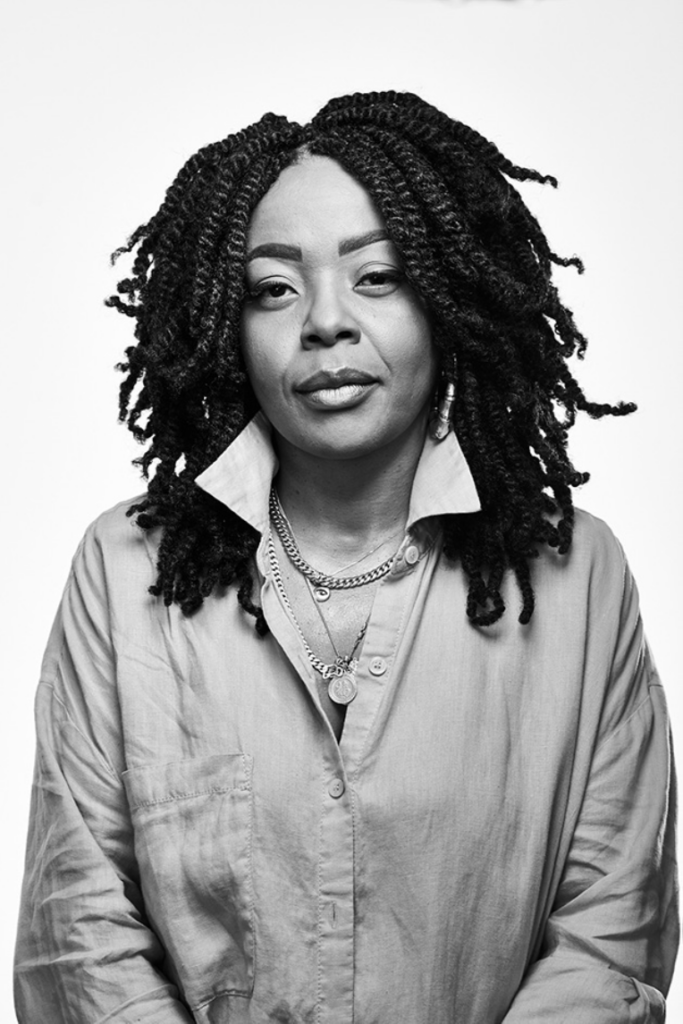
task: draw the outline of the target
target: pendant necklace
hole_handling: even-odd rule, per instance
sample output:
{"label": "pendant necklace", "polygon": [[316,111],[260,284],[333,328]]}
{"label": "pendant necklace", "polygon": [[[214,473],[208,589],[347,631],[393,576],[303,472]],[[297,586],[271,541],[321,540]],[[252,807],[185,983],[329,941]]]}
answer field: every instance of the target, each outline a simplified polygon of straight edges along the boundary
{"label": "pendant necklace", "polygon": [[284,586],[271,532],[268,542],[268,556],[273,577],[278,591],[289,613],[302,642],[310,664],[320,674],[327,684],[327,691],[330,698],[335,704],[348,705],[358,694],[358,687],[355,675],[358,663],[355,654],[366,632],[368,621],[364,623],[357,636],[350,654],[343,656],[339,655],[324,618],[323,623],[330,639],[334,651],[337,656],[333,664],[326,664],[314,654],[296,617]]}
{"label": "pendant necklace", "polygon": [[333,636],[316,595],[314,586],[310,581],[306,580],[307,585],[317,612],[336,656],[335,665],[346,666],[347,670],[343,675],[333,677],[328,684],[328,693],[334,702],[344,704],[349,703],[356,695],[358,687],[355,678],[355,673],[358,662],[354,655],[365,634],[369,620],[369,615],[356,638],[349,656],[340,656]]}

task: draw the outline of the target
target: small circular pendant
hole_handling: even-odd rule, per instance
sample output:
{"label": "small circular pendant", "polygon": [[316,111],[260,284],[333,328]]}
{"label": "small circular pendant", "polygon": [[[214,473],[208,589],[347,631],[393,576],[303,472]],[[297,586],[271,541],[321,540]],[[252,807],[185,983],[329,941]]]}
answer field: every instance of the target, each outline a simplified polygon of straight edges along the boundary
{"label": "small circular pendant", "polygon": [[344,674],[332,677],[328,684],[328,693],[331,700],[337,704],[346,705],[350,703],[355,697],[358,691],[358,687],[354,677],[351,673],[344,673]]}
{"label": "small circular pendant", "polygon": [[326,587],[322,586],[315,586],[313,589],[313,594],[316,601],[320,603],[324,602],[328,600],[330,596],[330,589]]}

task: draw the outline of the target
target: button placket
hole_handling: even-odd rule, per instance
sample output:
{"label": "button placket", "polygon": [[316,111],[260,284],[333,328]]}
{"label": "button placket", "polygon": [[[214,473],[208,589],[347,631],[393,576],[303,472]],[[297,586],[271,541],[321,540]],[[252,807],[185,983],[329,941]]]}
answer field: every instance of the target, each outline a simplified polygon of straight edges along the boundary
{"label": "button placket", "polygon": [[[349,787],[357,785],[357,773],[366,743],[392,676],[389,670],[402,635],[402,627],[412,594],[419,585],[420,549],[417,544],[408,544],[402,551],[399,566],[383,580],[376,597],[357,674],[359,689],[357,697],[349,706],[339,746],[326,749],[321,831],[318,922],[319,1024],[336,1024],[339,1020],[352,1020],[354,984],[354,824],[355,795]],[[414,550],[414,565],[406,559],[406,550],[412,546]]]}
{"label": "button placket", "polygon": [[339,1021],[353,1019],[354,966],[354,877],[353,808],[351,799],[339,799],[347,793],[347,784],[342,776],[343,768],[331,758],[326,758],[326,779],[323,797],[320,843],[318,913],[319,1017],[320,1024],[335,1024]]}

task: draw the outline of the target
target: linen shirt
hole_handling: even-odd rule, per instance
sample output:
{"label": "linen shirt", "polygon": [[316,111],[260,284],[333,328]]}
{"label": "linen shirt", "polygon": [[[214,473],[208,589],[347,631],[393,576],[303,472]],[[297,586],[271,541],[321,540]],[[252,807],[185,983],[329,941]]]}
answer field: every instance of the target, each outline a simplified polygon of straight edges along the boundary
{"label": "linen shirt", "polygon": [[618,543],[604,523],[578,512],[573,546],[566,557],[545,549],[532,565],[537,607],[530,625],[519,625],[515,580],[505,580],[506,615],[490,628],[474,628],[466,618],[467,583],[462,568],[439,551],[439,516],[471,513],[479,507],[473,481],[455,438],[426,443],[412,490],[408,532],[375,598],[358,666],[358,695],[349,706],[339,744],[319,703],[314,672],[271,576],[266,555],[269,487],[277,466],[265,420],[260,415],[197,482],[261,532],[256,561],[269,636],[261,640],[230,589],[188,617],[147,594],[155,576],[158,536],[136,528],[119,505],[90,527],[77,553],[48,646],[37,696],[38,748],[16,966],[16,1003],[20,1024],[263,1024],[560,1024],[638,1024],[661,1021],[677,943],[671,754],[664,696],[643,636],[635,588]]}

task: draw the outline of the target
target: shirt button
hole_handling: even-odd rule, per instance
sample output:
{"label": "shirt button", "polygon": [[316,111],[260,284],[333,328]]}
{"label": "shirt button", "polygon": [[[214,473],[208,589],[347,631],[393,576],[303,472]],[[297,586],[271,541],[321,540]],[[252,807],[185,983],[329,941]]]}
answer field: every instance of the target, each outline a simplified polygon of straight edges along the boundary
{"label": "shirt button", "polygon": [[328,784],[328,792],[330,796],[336,799],[340,797],[345,792],[345,786],[343,780],[339,778],[335,778]]}
{"label": "shirt button", "polygon": [[410,565],[414,565],[419,559],[419,552],[417,547],[413,545],[409,545],[405,551],[404,556],[406,562]]}
{"label": "shirt button", "polygon": [[371,673],[376,676],[381,676],[387,671],[387,664],[386,660],[380,657],[376,657],[371,660],[369,668]]}

